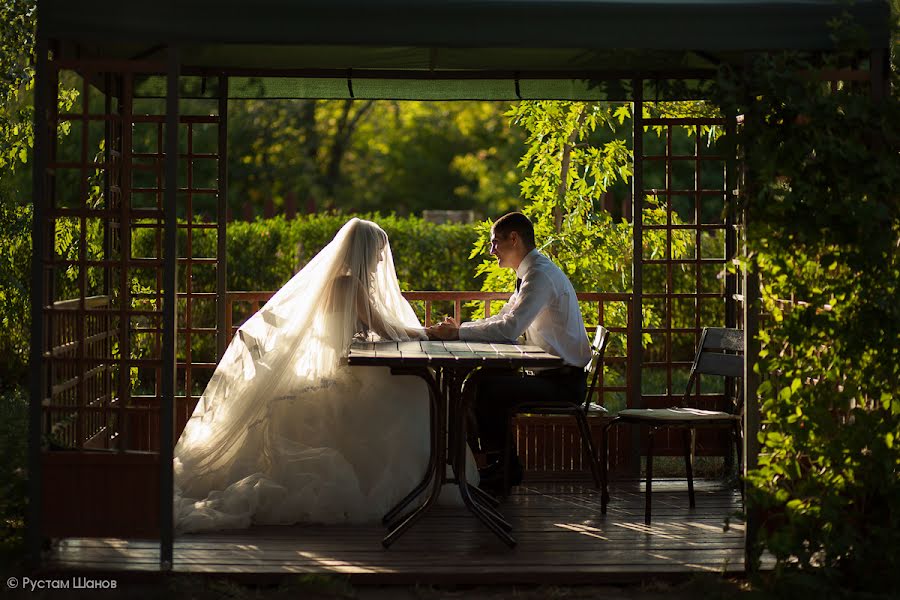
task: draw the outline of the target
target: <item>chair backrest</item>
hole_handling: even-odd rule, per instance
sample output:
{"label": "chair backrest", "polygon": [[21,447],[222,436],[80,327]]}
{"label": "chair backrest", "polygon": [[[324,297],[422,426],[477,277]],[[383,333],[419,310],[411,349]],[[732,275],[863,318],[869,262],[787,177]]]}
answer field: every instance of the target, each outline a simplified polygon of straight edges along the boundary
{"label": "chair backrest", "polygon": [[592,345],[592,357],[585,370],[590,377],[590,382],[587,388],[584,403],[584,410],[588,411],[590,408],[592,393],[603,367],[603,359],[610,337],[610,332],[604,327],[598,324]]}
{"label": "chair backrest", "polygon": [[743,330],[730,328],[717,328],[709,327],[703,329],[695,358],[691,368],[689,378],[684,392],[683,403],[687,404],[697,375],[702,374],[736,378],[740,378],[744,376]]}

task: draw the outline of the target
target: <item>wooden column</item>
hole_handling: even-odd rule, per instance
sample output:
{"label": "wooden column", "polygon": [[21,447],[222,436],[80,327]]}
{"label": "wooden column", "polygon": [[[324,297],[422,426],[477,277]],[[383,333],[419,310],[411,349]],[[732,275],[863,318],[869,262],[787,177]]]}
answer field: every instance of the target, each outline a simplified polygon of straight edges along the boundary
{"label": "wooden column", "polygon": [[174,407],[176,388],[176,341],[177,265],[176,256],[177,224],[176,220],[179,110],[178,88],[179,72],[179,49],[171,45],[168,50],[165,143],[164,244],[164,254],[162,318],[163,322],[160,415],[160,570],[167,571],[172,569],[174,526],[173,501],[174,488],[173,471],[174,427]]}
{"label": "wooden column", "polygon": [[219,115],[218,134],[218,162],[217,233],[216,268],[216,318],[217,330],[216,335],[217,363],[222,357],[226,349],[229,331],[225,324],[229,321],[226,317],[227,271],[227,201],[228,179],[227,166],[228,96],[228,77],[220,74],[218,87],[219,91],[218,110]]}
{"label": "wooden column", "polygon": [[47,77],[48,59],[48,43],[42,32],[41,22],[38,18],[36,43],[34,134],[32,251],[31,280],[31,332],[28,425],[28,505],[26,517],[26,544],[27,562],[31,568],[39,567],[41,561],[42,531],[41,508],[43,503],[42,494],[42,464],[41,437],[42,403],[46,388],[46,379],[43,357],[45,341],[45,323],[43,311],[46,291],[44,267],[46,248],[46,171],[48,156],[48,112],[51,94],[55,101],[57,88],[48,85],[52,79]]}
{"label": "wooden column", "polygon": [[[754,369],[759,353],[760,347],[758,339],[759,327],[759,281],[753,265],[749,265],[743,274],[744,363],[743,390],[744,403],[743,436],[743,454],[744,458],[743,475],[745,483],[748,471],[757,468],[760,445],[757,438],[760,427],[760,410],[757,393],[759,382]],[[755,506],[751,503],[746,483],[744,485],[745,512],[747,516],[744,541],[745,569],[749,571],[756,569],[756,546],[759,527],[759,514]],[[745,210],[744,219],[744,257],[748,257],[747,234],[747,222],[748,216]]]}
{"label": "wooden column", "polygon": [[[633,250],[632,267],[632,320],[628,335],[628,344],[631,397],[628,399],[630,408],[642,408],[644,404],[642,396],[642,374],[643,352],[641,340],[642,336],[642,301],[643,297],[642,266],[643,257],[642,246],[642,208],[644,191],[643,176],[643,79],[633,79],[632,83],[633,101],[633,152],[634,172],[632,182],[632,221],[633,233],[632,246]],[[628,470],[632,475],[638,475],[640,470],[640,427],[631,427],[631,449]]]}

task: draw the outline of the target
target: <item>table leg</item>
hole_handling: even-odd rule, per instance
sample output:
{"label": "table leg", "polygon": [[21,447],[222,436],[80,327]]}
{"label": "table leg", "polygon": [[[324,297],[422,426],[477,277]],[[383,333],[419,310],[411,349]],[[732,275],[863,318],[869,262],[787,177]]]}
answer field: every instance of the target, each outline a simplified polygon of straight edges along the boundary
{"label": "table leg", "polygon": [[468,390],[463,390],[462,380],[453,372],[450,383],[450,403],[451,429],[454,433],[453,438],[454,444],[450,452],[453,457],[453,468],[463,502],[467,507],[474,514],[505,543],[510,547],[515,547],[516,541],[509,533],[512,527],[499,513],[487,506],[482,505],[473,495],[470,491],[472,487],[466,482],[466,410],[468,397],[473,396],[475,392]]}
{"label": "table leg", "polygon": [[443,396],[439,394],[435,381],[427,369],[410,372],[423,378],[429,386],[431,405],[431,421],[430,425],[431,449],[428,468],[422,480],[417,487],[386,514],[383,519],[384,524],[392,523],[400,512],[405,508],[431,483],[433,488],[424,503],[410,513],[402,517],[397,524],[391,527],[389,533],[383,538],[382,545],[387,548],[417,521],[421,518],[425,511],[431,507],[438,498],[444,481],[447,460],[446,435],[447,410]]}
{"label": "table leg", "polygon": [[496,497],[484,491],[479,487],[472,484],[468,484],[470,491],[474,497],[492,507],[499,507],[500,501]]}
{"label": "table leg", "polygon": [[[437,501],[444,483],[450,481],[457,483],[463,501],[467,508],[505,543],[512,548],[517,542],[510,534],[512,527],[495,508],[498,504],[497,500],[466,480],[466,408],[468,404],[467,394],[463,389],[462,377],[453,369],[444,368],[437,378],[427,369],[407,369],[395,368],[392,373],[415,375],[423,378],[429,385],[431,404],[431,456],[426,474],[416,488],[386,514],[382,521],[391,528],[381,543],[387,548],[420,519],[427,510]],[[407,514],[398,517],[430,484],[432,488],[424,503]],[[446,477],[446,466],[449,460],[454,476],[451,480]]]}
{"label": "table leg", "polygon": [[382,523],[390,528],[392,523],[403,510],[425,490],[429,483],[434,480],[437,463],[436,459],[438,442],[435,434],[438,409],[437,405],[442,399],[433,377],[427,369],[408,372],[395,369],[392,374],[409,374],[418,376],[425,380],[429,388],[430,445],[429,462],[422,480],[413,490],[384,515]]}

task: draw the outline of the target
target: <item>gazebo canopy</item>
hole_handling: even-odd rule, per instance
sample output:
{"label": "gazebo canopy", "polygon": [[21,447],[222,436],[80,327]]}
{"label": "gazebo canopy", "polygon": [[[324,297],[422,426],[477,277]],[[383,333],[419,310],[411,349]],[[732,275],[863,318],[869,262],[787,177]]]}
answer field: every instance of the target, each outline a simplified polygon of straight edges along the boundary
{"label": "gazebo canopy", "polygon": [[[390,98],[451,99],[582,98],[629,99],[629,79],[698,81],[711,76],[721,63],[742,64],[745,53],[770,50],[822,51],[834,47],[829,22],[847,12],[867,33],[871,49],[889,46],[889,5],[883,0],[721,0],[340,0],[318,1],[266,0],[255,1],[161,0],[145,10],[110,0],[63,1],[45,0],[39,6],[41,34],[60,41],[59,56],[106,59],[158,59],[167,45],[179,45],[183,74],[187,76],[183,97],[216,95],[213,75],[228,74],[230,98]],[[149,78],[137,91],[138,95],[164,96],[164,78]],[[672,93],[691,96],[690,85]]]}

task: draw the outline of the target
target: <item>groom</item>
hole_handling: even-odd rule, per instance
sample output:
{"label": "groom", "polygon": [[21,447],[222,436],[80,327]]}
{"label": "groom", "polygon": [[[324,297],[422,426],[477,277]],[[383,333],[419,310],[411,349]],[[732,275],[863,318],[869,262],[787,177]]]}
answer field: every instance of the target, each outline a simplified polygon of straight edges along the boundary
{"label": "groom", "polygon": [[[498,314],[487,318],[460,324],[450,317],[426,330],[430,339],[515,343],[523,334],[526,343],[536,345],[549,353],[562,358],[566,366],[553,369],[537,370],[524,374],[517,370],[479,372],[475,381],[476,388],[475,411],[482,449],[492,461],[481,472],[481,485],[489,490],[507,493],[502,487],[503,474],[499,463],[509,426],[508,409],[521,401],[542,401],[561,398],[582,398],[586,391],[586,375],[584,368],[591,359],[591,351],[575,291],[570,281],[556,265],[536,249],[533,225],[523,213],[513,212],[500,217],[491,228],[491,254],[497,257],[499,266],[516,270],[516,290]],[[511,463],[510,484],[515,485],[521,482],[522,468],[515,449],[511,447],[513,459]]]}

